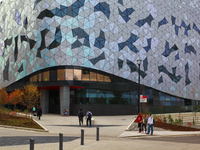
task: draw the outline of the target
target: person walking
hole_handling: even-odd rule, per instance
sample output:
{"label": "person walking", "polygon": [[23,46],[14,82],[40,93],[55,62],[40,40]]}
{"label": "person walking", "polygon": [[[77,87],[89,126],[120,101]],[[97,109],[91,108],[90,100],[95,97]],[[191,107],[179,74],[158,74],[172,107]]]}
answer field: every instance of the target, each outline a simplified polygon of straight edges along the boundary
{"label": "person walking", "polygon": [[91,127],[91,123],[92,113],[89,109],[86,114],[87,124],[88,127],[88,120],[90,124],[90,128]]}
{"label": "person walking", "polygon": [[[142,116],[142,131],[145,131],[146,134],[146,125],[147,125],[147,118],[146,118],[146,114],[143,114],[143,116]],[[144,130],[145,129],[145,130]]]}
{"label": "person walking", "polygon": [[34,105],[33,110],[33,116],[37,116],[35,114],[36,109]]}
{"label": "person walking", "polygon": [[78,113],[79,122],[79,126],[81,126],[82,125],[83,127],[83,121],[84,113],[81,108],[80,111]]}
{"label": "person walking", "polygon": [[150,113],[149,116],[147,123],[148,125],[148,132],[145,134],[149,134],[150,132],[150,127],[151,129],[151,135],[153,135],[153,128],[154,120],[152,116],[151,115]]}
{"label": "person walking", "polygon": [[40,121],[40,117],[42,116],[42,109],[39,105],[37,111],[37,116],[39,119]]}
{"label": "person walking", "polygon": [[141,113],[139,113],[136,119],[136,120],[138,123],[139,133],[141,133],[142,129],[141,131],[141,126],[142,118]]}

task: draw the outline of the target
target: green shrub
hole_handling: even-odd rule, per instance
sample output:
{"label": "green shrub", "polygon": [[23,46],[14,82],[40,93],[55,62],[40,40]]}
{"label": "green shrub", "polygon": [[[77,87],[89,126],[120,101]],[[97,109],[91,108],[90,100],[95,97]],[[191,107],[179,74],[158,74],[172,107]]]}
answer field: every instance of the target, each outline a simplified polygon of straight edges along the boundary
{"label": "green shrub", "polygon": [[24,113],[27,114],[28,112],[27,108],[26,110],[25,108]]}
{"label": "green shrub", "polygon": [[193,117],[193,123],[192,121],[193,125],[195,125],[195,121]]}
{"label": "green shrub", "polygon": [[167,121],[167,120],[165,116],[164,115],[163,122],[166,123]]}
{"label": "green shrub", "polygon": [[177,125],[179,124],[179,120],[177,119],[176,118],[174,124]]}
{"label": "green shrub", "polygon": [[12,110],[7,108],[4,108],[4,112],[8,113],[12,112]]}
{"label": "green shrub", "polygon": [[154,120],[157,120],[158,116],[157,115],[153,115]]}
{"label": "green shrub", "polygon": [[180,118],[178,119],[179,121],[180,126],[183,122],[184,121]]}

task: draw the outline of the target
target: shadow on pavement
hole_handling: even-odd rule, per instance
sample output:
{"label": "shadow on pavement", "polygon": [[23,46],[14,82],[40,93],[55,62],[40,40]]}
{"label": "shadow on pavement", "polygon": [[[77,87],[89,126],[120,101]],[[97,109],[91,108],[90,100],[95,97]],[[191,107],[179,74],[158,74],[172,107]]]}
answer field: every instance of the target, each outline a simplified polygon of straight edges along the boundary
{"label": "shadow on pavement", "polygon": [[80,127],[78,128],[83,127],[93,128],[100,127],[110,127],[119,126],[123,126],[121,125],[92,125],[91,127],[86,125],[82,126],[76,125],[53,125],[51,126],[56,126],[69,127]]}
{"label": "shadow on pavement", "polygon": [[153,138],[155,137],[147,138],[140,138],[141,140],[156,141],[172,142],[183,143],[198,144],[200,144],[200,136],[198,135],[196,136],[190,136],[174,137],[157,137]]}
{"label": "shadow on pavement", "polygon": [[[59,143],[59,136],[17,136],[13,137],[0,137],[0,146],[4,146],[21,145],[25,145],[30,144],[30,139],[33,138],[34,140],[34,144],[51,143]],[[67,137],[63,136],[63,142],[69,142],[77,139],[81,137]]]}

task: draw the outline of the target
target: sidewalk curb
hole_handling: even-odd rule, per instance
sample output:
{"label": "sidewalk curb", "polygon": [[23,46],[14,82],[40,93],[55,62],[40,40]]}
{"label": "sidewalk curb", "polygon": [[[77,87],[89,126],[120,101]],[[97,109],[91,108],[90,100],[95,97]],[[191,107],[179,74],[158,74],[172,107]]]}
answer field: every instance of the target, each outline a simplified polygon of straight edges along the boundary
{"label": "sidewalk curb", "polygon": [[130,126],[131,128],[131,126],[134,122],[136,119],[135,117],[132,122],[129,124],[125,130],[126,131],[131,131]]}
{"label": "sidewalk curb", "polygon": [[181,134],[177,135],[179,134],[175,135],[152,135],[154,136],[148,135],[136,135],[124,136],[122,137],[118,136],[118,138],[147,138],[162,137],[178,137],[193,136],[200,136],[200,133],[193,133],[191,134]]}
{"label": "sidewalk curb", "polygon": [[50,132],[48,130],[36,129],[32,128],[20,127],[14,126],[0,125],[0,127],[7,128],[18,129],[31,131],[44,132]]}
{"label": "sidewalk curb", "polygon": [[49,130],[47,129],[34,119],[32,120],[34,121],[46,131],[44,132],[49,132]]}
{"label": "sidewalk curb", "polygon": [[139,138],[137,137],[142,138],[147,138],[160,137],[179,137],[192,136],[200,136],[200,134],[185,134],[181,135],[158,135],[148,136],[150,135],[144,136],[146,135],[142,136],[137,135],[139,136],[134,136],[120,137],[122,138],[126,138],[129,137],[127,138],[131,137],[134,138],[132,137],[136,137]]}

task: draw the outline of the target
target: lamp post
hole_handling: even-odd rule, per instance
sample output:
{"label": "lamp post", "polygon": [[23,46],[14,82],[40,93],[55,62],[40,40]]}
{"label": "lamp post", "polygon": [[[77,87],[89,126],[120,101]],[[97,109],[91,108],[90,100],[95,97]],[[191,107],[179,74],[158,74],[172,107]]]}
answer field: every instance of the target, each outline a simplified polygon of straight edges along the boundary
{"label": "lamp post", "polygon": [[138,114],[140,111],[140,68],[141,60],[139,60],[141,59],[137,60],[138,66],[139,66],[138,71]]}

